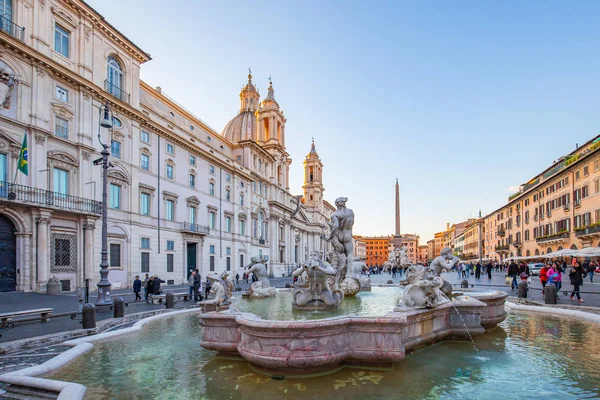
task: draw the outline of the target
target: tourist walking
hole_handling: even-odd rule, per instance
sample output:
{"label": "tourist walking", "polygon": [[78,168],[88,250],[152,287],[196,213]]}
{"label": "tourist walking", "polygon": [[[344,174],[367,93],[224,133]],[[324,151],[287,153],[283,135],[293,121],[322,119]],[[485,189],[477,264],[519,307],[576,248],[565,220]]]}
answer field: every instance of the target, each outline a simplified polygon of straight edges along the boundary
{"label": "tourist walking", "polygon": [[133,284],[133,290],[135,294],[135,301],[136,303],[139,299],[141,302],[141,298],[140,293],[142,285],[142,281],[140,280],[138,275],[136,275]]}
{"label": "tourist walking", "polygon": [[195,292],[194,288],[194,284],[196,272],[197,271],[193,270],[188,279],[189,293],[189,297],[187,297],[191,300],[193,295]]}
{"label": "tourist walking", "polygon": [[557,298],[559,292],[562,287],[562,273],[564,272],[562,268],[558,262],[553,262],[553,266],[556,271],[556,276],[554,279],[557,290]]}
{"label": "tourist walking", "polygon": [[586,270],[585,271],[590,278],[590,283],[593,283],[593,279],[595,271],[596,266],[594,262],[590,262],[588,265]]}
{"label": "tourist walking", "polygon": [[549,266],[545,265],[540,269],[539,275],[540,277],[540,281],[542,285],[542,295],[544,295],[545,291],[545,287],[547,283],[548,278],[547,276],[547,272],[549,268]]}
{"label": "tourist walking", "polygon": [[160,295],[161,291],[160,286],[161,283],[165,283],[165,281],[161,279],[157,276],[155,276],[153,282],[153,290],[155,295]]}
{"label": "tourist walking", "polygon": [[488,279],[492,279],[492,275],[493,265],[491,261],[490,260],[486,266],[486,270],[488,277]]}
{"label": "tourist walking", "polygon": [[508,276],[512,278],[511,286],[511,290],[516,290],[518,286],[517,277],[519,274],[519,269],[517,264],[516,264],[513,259],[510,264],[507,272]]}
{"label": "tourist walking", "polygon": [[194,301],[202,301],[203,299],[202,294],[201,296],[202,288],[202,283],[201,276],[197,268],[194,272],[193,290],[194,292]]}
{"label": "tourist walking", "polygon": [[481,275],[482,266],[480,262],[477,262],[475,268],[475,277],[476,279],[480,279]]}
{"label": "tourist walking", "polygon": [[[146,287],[146,297],[145,301],[148,303],[149,303],[149,299],[154,293],[154,288],[153,290],[154,284],[154,277],[152,276],[150,277],[148,277],[145,282],[146,282],[145,289]],[[148,274],[145,275],[148,276]]]}
{"label": "tourist walking", "polygon": [[463,264],[461,264],[461,272],[462,278],[466,278],[467,276],[467,269],[465,265]]}
{"label": "tourist walking", "polygon": [[236,285],[239,285],[239,280],[240,276],[239,273],[236,273],[235,277],[236,283]]}
{"label": "tourist walking", "polygon": [[148,288],[148,283],[150,279],[148,273],[145,274],[145,280],[144,278],[143,284],[145,295],[145,299],[147,302],[148,298],[148,295],[151,293]]}
{"label": "tourist walking", "polygon": [[583,285],[583,280],[586,275],[580,263],[577,261],[573,267],[569,275],[570,281],[573,286],[573,290],[570,296],[570,300],[574,300],[574,296],[576,295],[579,303],[584,302],[580,295],[580,286]]}

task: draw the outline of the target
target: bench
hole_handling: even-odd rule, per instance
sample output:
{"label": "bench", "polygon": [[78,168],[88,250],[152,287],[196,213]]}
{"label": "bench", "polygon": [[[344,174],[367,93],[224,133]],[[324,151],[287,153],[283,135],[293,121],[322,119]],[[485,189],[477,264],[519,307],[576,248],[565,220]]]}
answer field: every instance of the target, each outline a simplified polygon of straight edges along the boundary
{"label": "bench", "polygon": [[[164,294],[149,296],[148,300],[151,304],[155,304],[155,302],[156,302],[161,305],[166,298],[166,293],[162,293]],[[189,298],[189,292],[183,292],[179,293],[173,293],[175,299],[181,299],[186,302]]]}
{"label": "bench", "polygon": [[54,309],[55,308],[42,308],[40,309],[26,310],[0,314],[0,327],[5,328],[15,317],[19,317],[39,314],[40,316],[41,322],[45,322],[49,321],[51,315]]}

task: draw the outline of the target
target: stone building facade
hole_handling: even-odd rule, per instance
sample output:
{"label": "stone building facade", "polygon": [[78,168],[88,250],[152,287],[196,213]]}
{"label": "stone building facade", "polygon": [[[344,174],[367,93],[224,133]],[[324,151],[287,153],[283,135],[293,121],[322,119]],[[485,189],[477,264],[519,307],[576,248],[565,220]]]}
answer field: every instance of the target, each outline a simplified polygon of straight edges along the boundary
{"label": "stone building facade", "polygon": [[[288,185],[291,160],[285,146],[285,118],[275,99],[272,83],[262,103],[250,76],[240,95],[240,111],[220,134],[158,89],[140,81],[140,67],[152,58],[82,0],[5,0],[0,29],[0,218],[1,260],[0,290],[44,291],[49,277],[60,279],[63,291],[72,291],[89,279],[92,289],[99,278],[101,231],[102,169],[94,164],[102,148],[97,137],[110,145],[108,204],[109,279],[115,288],[130,286],[135,275],[156,274],[172,285],[185,282],[191,269],[199,268],[202,275],[229,270],[234,275],[255,256],[267,260],[271,275],[287,274],[295,264],[305,260],[312,249],[323,250],[322,236],[334,207],[323,199],[322,165],[313,143],[305,161],[305,181],[302,194],[293,195]],[[27,139],[28,175],[15,170],[24,135]],[[107,103],[112,112],[113,129],[100,128],[100,107]]]}

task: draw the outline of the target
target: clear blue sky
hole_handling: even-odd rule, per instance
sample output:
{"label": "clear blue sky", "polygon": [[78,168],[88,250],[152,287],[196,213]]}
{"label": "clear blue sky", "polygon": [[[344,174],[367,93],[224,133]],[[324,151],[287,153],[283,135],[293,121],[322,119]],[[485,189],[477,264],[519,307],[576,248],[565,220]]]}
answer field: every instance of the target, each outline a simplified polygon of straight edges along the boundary
{"label": "clear blue sky", "polygon": [[278,1],[225,1],[87,0],[104,17],[154,58],[142,67],[142,79],[164,91],[219,131],[238,112],[240,87],[246,82],[247,67],[252,67],[255,82],[265,97],[269,74],[273,77],[275,96],[287,116],[286,143],[292,158],[291,191],[301,193],[303,161],[314,135],[318,153],[324,163],[325,198],[330,201],[344,195],[357,216],[353,233],[367,235],[394,233],[394,187],[396,176],[401,181],[402,233],[419,233],[423,244],[448,223],[455,223],[493,210],[506,202],[510,187],[522,184],[560,157],[599,133],[600,37],[598,27],[600,1]]}

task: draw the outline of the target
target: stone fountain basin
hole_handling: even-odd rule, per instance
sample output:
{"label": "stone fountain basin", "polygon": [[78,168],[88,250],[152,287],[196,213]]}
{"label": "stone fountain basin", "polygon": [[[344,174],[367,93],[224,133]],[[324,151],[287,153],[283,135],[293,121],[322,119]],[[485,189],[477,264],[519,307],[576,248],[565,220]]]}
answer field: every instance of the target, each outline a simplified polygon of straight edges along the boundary
{"label": "stone fountain basin", "polygon": [[474,336],[482,334],[488,329],[507,317],[503,307],[506,293],[498,292],[460,296],[449,302],[432,309],[419,309],[399,312],[395,311],[381,317],[341,316],[318,320],[290,321],[265,320],[251,313],[235,312],[211,312],[200,315],[205,332],[200,346],[224,355],[234,355],[246,359],[257,371],[273,375],[299,376],[332,371],[349,364],[388,366],[403,359],[407,351],[450,337],[466,338],[468,334]]}

